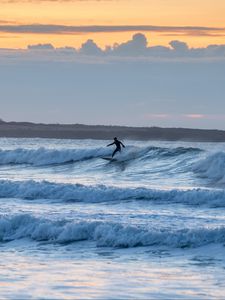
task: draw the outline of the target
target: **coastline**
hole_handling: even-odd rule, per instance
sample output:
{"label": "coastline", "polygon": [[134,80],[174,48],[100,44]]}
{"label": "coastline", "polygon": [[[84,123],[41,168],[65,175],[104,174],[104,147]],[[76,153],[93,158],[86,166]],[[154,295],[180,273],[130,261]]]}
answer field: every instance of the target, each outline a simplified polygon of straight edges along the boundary
{"label": "coastline", "polygon": [[68,124],[40,124],[28,122],[8,122],[0,121],[0,137],[23,138],[45,138],[68,139],[101,139],[105,140],[112,139],[112,137],[117,136],[121,139],[140,140],[151,140],[174,141],[184,141],[207,142],[225,142],[225,131],[221,130],[196,129],[180,128],[143,127],[114,126],[98,125]]}

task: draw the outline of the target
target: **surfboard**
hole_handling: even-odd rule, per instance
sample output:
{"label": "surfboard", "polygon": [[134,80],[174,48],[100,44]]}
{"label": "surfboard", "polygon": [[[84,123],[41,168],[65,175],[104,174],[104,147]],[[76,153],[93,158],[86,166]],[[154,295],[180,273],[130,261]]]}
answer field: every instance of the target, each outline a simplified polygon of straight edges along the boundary
{"label": "surfboard", "polygon": [[103,159],[109,161],[118,161],[114,158],[110,157],[100,157]]}

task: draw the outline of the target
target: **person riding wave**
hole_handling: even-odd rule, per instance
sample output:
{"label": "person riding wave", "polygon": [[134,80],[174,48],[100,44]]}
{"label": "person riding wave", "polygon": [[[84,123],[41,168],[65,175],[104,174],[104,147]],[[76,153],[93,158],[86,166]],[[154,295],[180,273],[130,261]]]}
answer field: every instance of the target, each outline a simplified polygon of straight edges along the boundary
{"label": "person riding wave", "polygon": [[118,137],[115,137],[114,140],[114,142],[107,145],[107,147],[115,144],[116,148],[112,154],[112,159],[116,153],[117,152],[121,152],[121,146],[122,144],[123,148],[125,148],[124,144],[120,141],[116,138]]}

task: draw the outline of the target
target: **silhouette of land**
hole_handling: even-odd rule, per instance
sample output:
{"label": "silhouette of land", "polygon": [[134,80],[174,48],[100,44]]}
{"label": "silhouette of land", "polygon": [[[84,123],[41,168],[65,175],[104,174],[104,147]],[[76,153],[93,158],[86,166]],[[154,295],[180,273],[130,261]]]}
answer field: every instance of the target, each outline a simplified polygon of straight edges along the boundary
{"label": "silhouette of land", "polygon": [[208,130],[198,129],[176,128],[145,127],[110,126],[97,125],[67,124],[39,124],[27,122],[7,122],[0,120],[0,137],[32,138],[38,137],[41,138],[87,139],[111,139],[115,136],[117,136],[121,139],[142,140],[186,141],[219,142],[225,142],[225,131],[221,130]]}

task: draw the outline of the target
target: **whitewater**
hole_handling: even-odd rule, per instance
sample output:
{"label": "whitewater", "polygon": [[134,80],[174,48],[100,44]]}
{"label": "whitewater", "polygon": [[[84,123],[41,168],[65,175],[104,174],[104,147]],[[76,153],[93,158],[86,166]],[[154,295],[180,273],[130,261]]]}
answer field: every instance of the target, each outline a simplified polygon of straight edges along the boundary
{"label": "whitewater", "polygon": [[115,156],[116,161],[104,161],[102,157],[111,155],[114,147],[105,147],[112,141],[100,140],[84,140],[0,138],[0,245],[1,249],[0,264],[0,298],[5,299],[222,299],[225,293],[225,143],[169,142],[124,140],[125,148]]}

